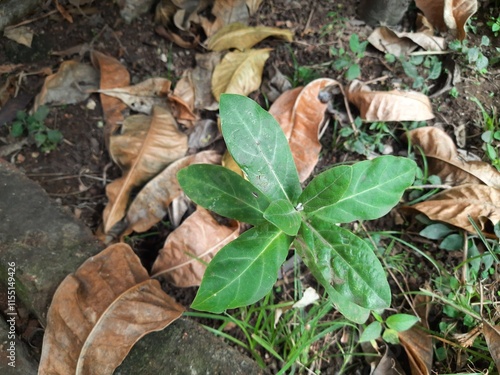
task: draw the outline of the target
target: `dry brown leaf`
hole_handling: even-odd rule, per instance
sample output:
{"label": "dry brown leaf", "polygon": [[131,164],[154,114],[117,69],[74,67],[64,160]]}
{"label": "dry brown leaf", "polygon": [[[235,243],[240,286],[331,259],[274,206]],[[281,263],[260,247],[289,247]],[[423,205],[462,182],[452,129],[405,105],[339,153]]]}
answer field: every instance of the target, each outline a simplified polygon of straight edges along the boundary
{"label": "dry brown leaf", "polygon": [[232,23],[238,22],[240,23],[247,24],[249,19],[249,12],[245,0],[215,0],[211,13],[215,17],[215,21],[212,22],[205,18],[201,18],[201,24],[207,36],[210,37],[223,27]]}
{"label": "dry brown leaf", "polygon": [[261,83],[264,64],[269,57],[271,49],[253,49],[243,52],[230,52],[225,55],[220,64],[215,67],[212,79],[212,93],[218,102],[222,93],[229,93],[238,94],[246,96],[259,88]]}
{"label": "dry brown leaf", "polygon": [[263,26],[252,27],[239,23],[233,23],[223,27],[215,34],[209,38],[205,42],[208,49],[214,51],[221,51],[235,48],[241,51],[251,48],[261,41],[271,36],[284,39],[286,41],[291,42],[293,39],[293,33],[289,30]]}
{"label": "dry brown leaf", "polygon": [[483,333],[485,337],[489,351],[496,365],[498,371],[500,371],[500,326],[493,326],[484,320],[483,325]]}
{"label": "dry brown leaf", "polygon": [[183,72],[181,79],[177,83],[174,90],[173,89],[173,94],[179,98],[181,98],[192,113],[195,109],[195,92],[194,85],[192,81],[192,69],[188,69]]}
{"label": "dry brown leaf", "polygon": [[475,229],[469,221],[469,216],[477,223],[486,236],[494,238],[493,228],[500,220],[500,190],[484,185],[470,184],[466,184],[446,190],[431,197],[431,199],[409,207],[426,215],[432,220],[442,221],[469,231],[471,233],[476,233]]}
{"label": "dry brown leaf", "polygon": [[[322,146],[319,140],[319,135],[323,125],[325,125],[325,112],[329,103],[322,103],[318,98],[319,92],[327,86],[340,86],[340,83],[332,79],[322,78],[313,81],[306,86],[298,93],[298,89],[290,90],[282,95],[288,102],[279,98],[271,107],[269,111],[277,120],[280,124],[288,140],[299,175],[299,179],[302,183],[310,176],[319,159],[319,155]],[[296,99],[293,100],[297,93]]]}
{"label": "dry brown leaf", "polygon": [[217,124],[214,120],[208,119],[204,119],[197,122],[194,127],[192,132],[188,135],[188,145],[190,149],[194,149],[198,150],[207,147],[222,137],[221,136]]}
{"label": "dry brown leaf", "polygon": [[192,164],[220,164],[221,156],[214,151],[204,151],[199,153],[182,158],[171,164],[153,179],[146,184],[133,201],[128,210],[126,218],[128,224],[128,228],[126,232],[144,232],[148,230],[162,219],[167,213],[168,207],[173,200],[181,195],[182,191],[176,176],[179,170]]}
{"label": "dry brown leaf", "polygon": [[447,29],[456,30],[458,39],[462,40],[466,38],[465,24],[470,17],[477,11],[477,0],[416,0],[416,6],[421,10],[432,25],[441,31],[445,31]]}
{"label": "dry brown leaf", "polygon": [[155,105],[166,106],[166,99],[170,92],[171,83],[168,79],[162,78],[151,78],[133,86],[123,87],[119,87],[108,89],[102,89],[98,90],[99,93],[114,97],[121,100],[134,111],[150,115]]}
{"label": "dry brown leaf", "polygon": [[385,352],[380,361],[375,368],[371,374],[372,375],[401,375],[405,374],[405,373],[398,360],[396,354],[391,351],[387,344],[385,347]]}
{"label": "dry brown leaf", "polygon": [[104,222],[104,232],[106,233],[119,221],[124,217],[130,194],[134,188],[141,186],[165,168],[165,166],[184,156],[187,150],[187,136],[178,130],[175,120],[169,111],[161,107],[154,107],[153,116],[150,123],[141,124],[141,120],[131,126],[126,125],[121,134],[111,137],[110,152],[114,160],[123,169],[123,176],[107,185],[106,191],[109,201],[103,212]]}
{"label": "dry brown leaf", "polygon": [[412,130],[406,135],[412,145],[420,147],[429,159],[429,172],[439,176],[444,184],[456,185],[467,184],[484,184],[500,189],[500,172],[495,168],[487,163],[479,161],[465,161],[459,154],[453,141],[444,131],[434,127],[428,126]]}
{"label": "dry brown leaf", "polygon": [[433,347],[432,338],[430,334],[424,331],[421,327],[429,328],[428,321],[428,317],[430,301],[430,297],[421,295],[417,295],[414,301],[415,309],[421,322],[416,324],[408,330],[400,332],[398,334],[401,344],[404,348],[408,356],[410,366],[412,375],[429,375],[431,372],[433,360]]}
{"label": "dry brown leaf", "polygon": [[55,3],[57,9],[63,18],[67,20],[69,23],[73,23],[73,18],[69,12],[60,4],[58,0],[56,0]]}
{"label": "dry brown leaf", "polygon": [[446,42],[444,38],[429,35],[425,32],[399,32],[392,30],[384,26],[376,28],[368,38],[368,40],[374,47],[383,52],[390,53],[396,56],[407,54],[415,50],[419,46],[428,51],[442,51],[446,49]]}
{"label": "dry brown leaf", "polygon": [[153,266],[152,271],[153,277],[161,276],[165,276],[175,285],[179,287],[187,287],[200,285],[207,265],[219,250],[227,244],[238,237],[239,233],[239,223],[231,219],[230,226],[221,225],[213,218],[210,212],[198,206],[196,211],[190,216],[174,231],[168,236],[164,246]]}
{"label": "dry brown leaf", "polygon": [[33,31],[29,27],[25,26],[19,26],[17,27],[6,27],[4,30],[4,37],[14,41],[17,43],[31,48],[33,37]]}
{"label": "dry brown leaf", "polygon": [[64,375],[71,374],[112,374],[136,342],[145,335],[151,332],[161,330],[181,316],[183,308],[163,292],[158,281],[150,279],[139,259],[128,245],[121,243],[109,247],[97,255],[89,259],[74,273],[66,277],[56,291],[47,315],[47,325],[44,336],[42,352],[38,374]]}
{"label": "dry brown leaf", "polygon": [[43,86],[40,92],[35,99],[34,110],[36,113],[37,108],[42,105],[55,105],[72,104],[80,102],[87,99],[92,91],[97,91],[99,84],[99,74],[94,68],[88,65],[71,60],[62,62],[57,73],[51,75],[46,78]]}
{"label": "dry brown leaf", "polygon": [[426,95],[417,92],[393,90],[391,91],[372,91],[368,86],[357,80],[353,80],[347,91],[348,100],[358,107],[361,118],[367,121],[424,121],[434,118],[430,101]]}
{"label": "dry brown leaf", "polygon": [[263,0],[246,0],[246,4],[249,10],[250,15],[252,15],[257,11],[261,4]]}
{"label": "dry brown leaf", "polygon": [[179,97],[174,94],[169,94],[167,98],[168,103],[171,111],[174,117],[176,118],[177,122],[183,125],[187,128],[193,128],[194,123],[197,119],[197,117],[193,112],[188,103],[186,103],[183,99]]}
{"label": "dry brown leaf", "polygon": [[[92,51],[91,58],[94,66],[100,70],[100,89],[108,89],[113,88],[126,87],[130,85],[130,75],[126,68],[116,59],[106,55],[97,51]],[[104,137],[106,145],[109,151],[109,139],[111,135],[115,133],[119,126],[123,122],[124,118],[122,113],[127,107],[121,100],[104,94],[100,94],[100,98],[106,124],[104,131]]]}
{"label": "dry brown leaf", "polygon": [[212,93],[211,81],[214,69],[220,62],[221,58],[221,54],[218,52],[211,52],[213,53],[200,54],[196,54],[195,58],[196,62],[196,66],[192,72],[192,78],[195,94],[195,103],[194,105],[196,109],[217,110],[218,108],[218,103],[215,99]]}

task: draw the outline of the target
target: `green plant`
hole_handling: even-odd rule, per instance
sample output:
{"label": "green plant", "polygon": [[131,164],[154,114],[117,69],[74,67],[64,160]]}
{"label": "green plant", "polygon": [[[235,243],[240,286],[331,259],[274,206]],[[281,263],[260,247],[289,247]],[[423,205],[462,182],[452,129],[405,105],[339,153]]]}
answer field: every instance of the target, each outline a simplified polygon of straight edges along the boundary
{"label": "green plant", "polygon": [[365,51],[369,41],[360,42],[358,34],[352,34],[349,41],[349,50],[345,50],[344,48],[340,48],[330,47],[330,53],[335,59],[331,66],[338,71],[346,71],[345,74],[346,79],[350,81],[357,78],[361,75],[361,70],[359,64],[359,62],[364,56]]}
{"label": "green plant", "polygon": [[490,19],[491,20],[487,21],[487,25],[490,27],[495,37],[499,37],[498,36],[500,33],[500,15],[496,17],[490,15]]}
{"label": "green plant", "polygon": [[49,111],[48,107],[44,106],[40,106],[36,112],[32,115],[28,115],[26,112],[20,111],[17,112],[16,119],[12,124],[11,129],[11,136],[16,137],[27,136],[33,139],[37,147],[44,152],[49,152],[57,148],[57,146],[61,141],[63,137],[60,131],[48,128],[44,123]]}
{"label": "green plant", "polygon": [[409,329],[420,320],[418,317],[412,315],[400,313],[389,316],[385,321],[379,314],[373,313],[371,314],[375,317],[374,321],[365,327],[359,339],[359,342],[367,342],[376,340],[381,337],[386,342],[394,345],[399,344],[399,340],[398,333]]}
{"label": "green plant", "polygon": [[475,70],[482,74],[486,74],[489,63],[488,59],[483,53],[483,47],[486,47],[490,45],[490,39],[486,36],[482,36],[481,42],[479,46],[469,47],[467,45],[467,41],[465,40],[461,42],[457,40],[453,41],[449,43],[449,48],[454,51],[461,53],[467,60],[468,64],[472,66]]}
{"label": "green plant", "polygon": [[193,165],[179,171],[177,177],[185,193],[198,204],[223,216],[246,222],[255,226],[220,250],[207,267],[202,283],[192,306],[195,309],[219,313],[225,310],[255,303],[269,292],[277,279],[278,269],[285,260],[293,242],[295,250],[328,294],[331,301],[344,316],[355,322],[365,322],[371,310],[385,309],[390,306],[391,292],[383,269],[373,249],[368,243],[338,225],[356,220],[371,220],[386,214],[398,202],[406,188],[412,184],[416,169],[415,162],[405,158],[386,156],[348,166],[344,165],[329,169],[314,178],[303,191],[286,137],[274,118],[254,102],[243,96],[224,94],[220,102],[221,129],[229,151],[249,180],[219,165]]}
{"label": "green plant", "polygon": [[486,154],[495,168],[500,171],[500,155],[499,151],[500,145],[499,143],[500,139],[500,123],[495,109],[493,107],[491,114],[487,111],[482,104],[475,96],[469,99],[476,104],[480,108],[483,120],[483,127],[484,131],[481,136],[482,141],[485,143],[483,148]]}
{"label": "green plant", "polygon": [[427,84],[427,80],[435,80],[440,77],[442,69],[442,64],[438,57],[432,56],[417,55],[415,56],[411,56],[406,60],[402,58],[400,60],[406,75],[413,79],[413,83],[412,88],[417,89],[421,89],[424,93],[428,92],[429,88]]}

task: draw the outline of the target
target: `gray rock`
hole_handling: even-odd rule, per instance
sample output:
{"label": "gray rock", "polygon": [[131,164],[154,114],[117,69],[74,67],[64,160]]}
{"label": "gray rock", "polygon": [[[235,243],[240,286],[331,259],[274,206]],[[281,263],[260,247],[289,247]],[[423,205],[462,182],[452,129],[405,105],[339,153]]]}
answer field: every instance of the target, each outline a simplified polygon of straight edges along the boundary
{"label": "gray rock", "polygon": [[372,26],[382,25],[387,26],[395,26],[400,23],[409,6],[410,0],[362,0],[358,8],[358,12],[361,18],[368,24]]}
{"label": "gray rock", "polygon": [[146,336],[136,344],[122,364],[115,370],[114,375],[148,374],[165,375],[255,375],[264,373],[253,360],[225,344],[223,340],[209,333],[200,326],[187,318],[181,318],[162,331],[152,333]]}
{"label": "gray rock", "polygon": [[0,32],[4,30],[5,27],[19,21],[26,15],[37,7],[43,1],[39,0],[25,0],[21,1],[17,0],[0,0]]}

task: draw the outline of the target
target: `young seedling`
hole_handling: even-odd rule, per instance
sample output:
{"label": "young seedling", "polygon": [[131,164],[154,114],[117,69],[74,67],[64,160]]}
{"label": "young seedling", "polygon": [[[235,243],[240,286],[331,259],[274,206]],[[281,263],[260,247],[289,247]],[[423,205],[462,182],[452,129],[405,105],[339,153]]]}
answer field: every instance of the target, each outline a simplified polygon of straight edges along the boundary
{"label": "young seedling", "polygon": [[220,313],[227,309],[249,305],[259,300],[269,292],[276,281],[279,268],[285,260],[292,246],[327,292],[331,301],[344,316],[357,323],[365,322],[371,311],[390,307],[391,292],[382,266],[371,246],[366,241],[338,225],[358,220],[371,220],[385,215],[396,205],[404,192],[413,182],[417,165],[408,158],[385,156],[348,166],[344,165],[332,168],[318,175],[302,190],[293,158],[284,133],[274,118],[251,99],[239,95],[223,94],[220,103],[221,129],[229,151],[246,176],[248,180],[219,165],[193,165],[183,169],[177,175],[179,182],[187,195],[196,203],[220,215],[252,224],[252,228],[220,250],[208,265],[200,288],[192,305],[194,309]]}

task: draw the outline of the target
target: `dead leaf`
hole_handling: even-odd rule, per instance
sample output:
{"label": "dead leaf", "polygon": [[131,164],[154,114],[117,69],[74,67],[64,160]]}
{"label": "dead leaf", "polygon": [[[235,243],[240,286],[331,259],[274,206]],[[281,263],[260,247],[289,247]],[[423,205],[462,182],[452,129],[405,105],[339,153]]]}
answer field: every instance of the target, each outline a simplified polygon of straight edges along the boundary
{"label": "dead leaf", "polygon": [[230,52],[225,55],[220,64],[215,67],[212,79],[212,92],[217,101],[222,93],[229,93],[238,94],[246,96],[259,88],[261,83],[264,64],[269,57],[271,49],[253,49],[243,52]]}
{"label": "dead leaf", "polygon": [[340,86],[339,82],[332,79],[322,78],[313,81],[306,86],[300,91],[297,89],[289,90],[281,96],[285,99],[278,98],[269,111],[277,120],[280,124],[288,140],[299,175],[299,179],[302,183],[310,176],[319,159],[319,155],[322,147],[319,141],[319,134],[325,124],[325,114],[328,104],[321,102],[318,98],[319,92],[327,86],[335,85]]}
{"label": "dead leaf", "polygon": [[70,13],[60,4],[58,0],[56,0],[55,3],[57,9],[63,18],[67,20],[69,23],[73,23],[73,19]]}
{"label": "dead leaf", "polygon": [[124,217],[130,194],[134,188],[141,186],[161,171],[169,164],[185,155],[187,148],[187,136],[178,130],[175,120],[170,112],[161,107],[154,107],[152,118],[149,123],[141,120],[124,125],[122,133],[111,137],[110,144],[110,153],[113,159],[123,169],[123,176],[107,185],[106,191],[109,201],[103,212],[104,222],[104,232],[106,233],[119,221]]}
{"label": "dead leaf", "polygon": [[192,164],[220,164],[221,157],[216,151],[204,151],[199,153],[182,158],[169,165],[159,174],[145,185],[143,189],[138,194],[130,206],[127,213],[126,220],[128,224],[127,232],[135,231],[140,233],[148,230],[162,219],[167,213],[168,206],[175,198],[179,197],[182,191],[176,176],[179,170]]}
{"label": "dead leaf", "polygon": [[221,138],[218,128],[217,124],[214,120],[208,119],[198,121],[195,125],[193,132],[189,134],[188,145],[190,149],[199,149],[204,148],[210,145],[217,140]]}
{"label": "dead leaf", "polygon": [[426,215],[432,220],[442,221],[466,230],[471,233],[476,233],[475,229],[469,221],[469,216],[476,222],[487,237],[495,238],[492,227],[500,221],[500,190],[484,185],[470,184],[466,184],[446,190],[433,196],[428,200],[409,207]]}
{"label": "dead leaf", "polygon": [[25,26],[19,26],[17,27],[6,27],[4,30],[4,36],[9,39],[14,41],[17,43],[25,46],[31,48],[33,37],[33,31],[29,27]]}
{"label": "dead leaf", "polygon": [[498,371],[500,371],[500,326],[493,326],[484,320],[483,325],[483,333],[485,337],[488,348],[493,359],[496,365]]}
{"label": "dead leaf", "polygon": [[275,66],[267,66],[264,75],[264,77],[261,88],[262,93],[267,97],[270,102],[274,102],[286,91],[292,89],[292,85],[289,79]]}
{"label": "dead leaf", "polygon": [[211,84],[214,68],[220,63],[221,55],[219,52],[211,52],[213,53],[201,54],[196,54],[195,58],[196,62],[196,66],[192,72],[192,78],[195,94],[195,108],[199,109],[214,110],[218,110],[218,103],[213,96]]}
{"label": "dead leaf", "polygon": [[89,259],[73,274],[66,277],[56,291],[49,309],[39,369],[39,374],[112,374],[136,342],[145,335],[151,332],[161,330],[181,316],[183,308],[163,292],[158,281],[150,279],[139,259],[128,245],[121,243],[109,247],[97,255]]}
{"label": "dead leaf", "polygon": [[257,11],[261,4],[263,0],[246,0],[246,4],[249,10],[250,15],[252,15]]}
{"label": "dead leaf", "polygon": [[91,92],[98,90],[99,80],[99,74],[94,68],[86,64],[80,63],[76,61],[70,60],[62,63],[57,73],[51,75],[46,78],[43,86],[40,92],[35,99],[34,109],[35,113],[39,106],[44,105],[60,105],[77,103],[87,99]]}
{"label": "dead leaf", "polygon": [[168,278],[172,283],[178,287],[187,287],[200,285],[207,265],[219,250],[227,244],[238,237],[239,233],[239,223],[231,219],[230,226],[221,225],[213,218],[210,212],[198,206],[197,210],[190,216],[173,232],[168,236],[164,246],[154,264],[152,270],[153,277],[164,276]]}
{"label": "dead leaf", "polygon": [[465,161],[459,153],[452,139],[443,131],[434,127],[428,126],[412,130],[406,135],[412,145],[420,147],[429,160],[428,164],[430,174],[434,174],[439,176],[444,184],[456,185],[467,184],[485,184],[492,187],[500,188],[500,172],[490,164],[480,161]]}
{"label": "dead leaf", "polygon": [[241,51],[251,48],[261,41],[271,36],[284,39],[286,41],[291,42],[293,39],[293,33],[289,30],[263,26],[252,27],[239,23],[233,23],[223,27],[215,34],[206,40],[206,45],[209,51],[221,51],[234,48],[238,49]]}
{"label": "dead leaf", "polygon": [[429,375],[431,372],[433,361],[433,345],[431,335],[424,330],[429,328],[428,322],[428,318],[430,302],[430,296],[418,295],[414,299],[415,310],[420,321],[410,328],[409,330],[398,332],[400,342],[406,352],[408,357],[412,375]]}
{"label": "dead leaf", "polygon": [[419,46],[428,51],[442,51],[446,49],[446,42],[444,38],[439,37],[435,37],[424,32],[399,32],[392,30],[384,26],[376,28],[368,38],[368,40],[374,47],[383,52],[399,56],[407,54],[415,50]]}
{"label": "dead leaf", "polygon": [[182,100],[192,113],[195,109],[195,91],[194,86],[192,80],[192,70],[189,69],[184,71],[181,78],[177,83],[173,92],[174,95]]}
{"label": "dead leaf", "polygon": [[466,38],[465,25],[467,21],[477,10],[477,0],[416,0],[416,6],[421,10],[432,25],[441,31],[445,31],[447,29],[456,30],[458,39],[462,40]]}
{"label": "dead leaf", "polygon": [[380,361],[375,368],[371,374],[372,375],[401,375],[405,374],[405,373],[398,360],[396,355],[391,351],[387,344],[385,347],[385,352]]}
{"label": "dead leaf", "polygon": [[249,19],[249,12],[245,0],[215,0],[211,13],[215,17],[215,21],[212,22],[206,18],[201,18],[201,25],[203,28],[207,37],[210,37],[223,27],[232,23],[240,22],[239,23],[247,24]]}
{"label": "dead leaf", "polygon": [[169,102],[169,107],[174,117],[176,118],[177,122],[183,125],[187,128],[192,128],[194,123],[197,119],[197,116],[193,112],[188,103],[186,103],[183,99],[179,97],[174,94],[169,94],[167,98],[168,104]]}
{"label": "dead leaf", "polygon": [[170,92],[171,83],[168,79],[162,78],[150,78],[136,85],[124,87],[118,87],[110,89],[104,89],[98,90],[99,93],[114,97],[121,100],[134,111],[150,115],[155,105],[166,106],[166,99]]}
{"label": "dead leaf", "polygon": [[354,80],[350,85],[347,91],[347,96],[349,101],[358,107],[361,118],[367,121],[422,121],[434,118],[430,101],[426,95],[412,91],[401,91],[397,90],[387,91],[373,91],[366,85],[360,81]]}
{"label": "dead leaf", "polygon": [[[100,89],[105,90],[115,88],[126,87],[130,85],[130,75],[126,68],[116,59],[106,55],[97,51],[92,51],[91,58],[94,66],[99,68],[100,72]],[[109,150],[109,139],[111,135],[115,133],[119,126],[124,120],[123,112],[127,107],[120,99],[104,94],[100,94],[100,98],[106,124],[104,131],[104,137],[107,149]]]}

